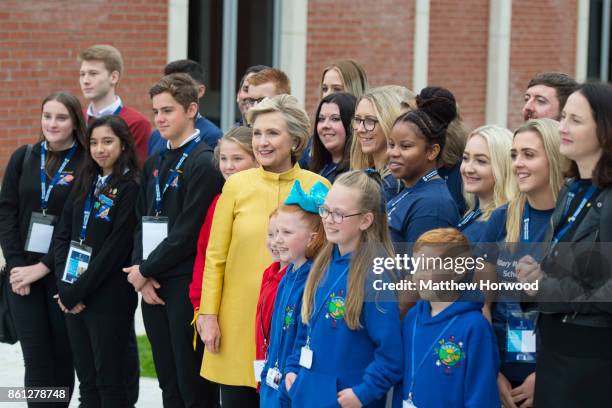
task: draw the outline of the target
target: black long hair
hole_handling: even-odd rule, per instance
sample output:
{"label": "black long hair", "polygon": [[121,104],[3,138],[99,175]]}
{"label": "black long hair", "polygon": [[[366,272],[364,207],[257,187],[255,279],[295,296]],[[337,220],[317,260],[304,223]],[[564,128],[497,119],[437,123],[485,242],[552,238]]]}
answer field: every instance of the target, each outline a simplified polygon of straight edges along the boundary
{"label": "black long hair", "polygon": [[78,200],[83,200],[90,192],[94,181],[101,172],[100,166],[96,163],[91,154],[90,147],[91,137],[94,130],[99,127],[107,126],[120,140],[122,151],[119,157],[113,165],[113,169],[109,180],[106,189],[111,189],[121,181],[128,179],[134,180],[138,182],[140,173],[135,148],[134,140],[127,124],[121,117],[113,115],[107,115],[93,120],[88,126],[85,141],[86,152],[81,169],[81,176],[76,178],[77,181],[75,186]]}
{"label": "black long hair", "polygon": [[311,171],[318,173],[329,163],[332,161],[332,156],[320,140],[317,128],[318,120],[323,103],[333,103],[338,106],[342,123],[344,127],[346,136],[342,158],[337,167],[337,174],[350,170],[350,151],[352,143],[352,129],[351,122],[356,106],[356,97],[349,93],[341,92],[339,93],[332,93],[321,99],[316,111],[312,141],[312,155],[309,167]]}

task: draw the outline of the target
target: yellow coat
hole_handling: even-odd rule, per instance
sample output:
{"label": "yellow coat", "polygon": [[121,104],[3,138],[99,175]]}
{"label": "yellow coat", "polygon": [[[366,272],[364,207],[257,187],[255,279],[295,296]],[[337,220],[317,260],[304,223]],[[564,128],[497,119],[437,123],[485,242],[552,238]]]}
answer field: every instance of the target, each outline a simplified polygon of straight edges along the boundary
{"label": "yellow coat", "polygon": [[312,172],[303,170],[296,164],[292,169],[284,173],[270,173],[260,167],[236,173],[227,180],[216,207],[206,257],[199,314],[217,314],[221,333],[220,352],[216,354],[205,352],[202,364],[201,375],[209,380],[226,385],[256,387],[253,368],[255,356],[255,326],[256,310],[263,272],[273,262],[266,246],[268,220],[270,213],[281,205],[287,196],[295,180],[299,180],[304,190],[309,190],[317,180],[330,185],[326,179]]}

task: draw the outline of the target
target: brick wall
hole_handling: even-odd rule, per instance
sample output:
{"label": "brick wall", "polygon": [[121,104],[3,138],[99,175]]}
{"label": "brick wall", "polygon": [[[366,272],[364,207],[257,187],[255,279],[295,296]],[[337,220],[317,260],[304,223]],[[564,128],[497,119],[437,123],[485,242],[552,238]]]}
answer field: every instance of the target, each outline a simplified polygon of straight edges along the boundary
{"label": "brick wall", "polygon": [[320,94],[319,88],[322,70],[326,66],[336,60],[345,59],[353,59],[365,68],[371,86],[390,84],[397,84],[410,87],[412,80],[412,59],[414,24],[414,0],[309,0],[307,27],[306,110],[313,117]]}
{"label": "brick wall", "polygon": [[68,90],[82,99],[78,83],[78,63],[75,58],[80,50],[96,43],[108,43],[118,47],[124,56],[125,70],[117,91],[124,101],[150,117],[150,105],[147,90],[158,79],[166,62],[167,22],[168,0],[90,0],[84,1],[62,0],[4,0],[0,12],[0,174],[4,173],[5,166],[11,154],[19,145],[37,140],[40,130],[40,103],[48,93],[59,90]]}
{"label": "brick wall", "polygon": [[446,87],[454,94],[458,101],[462,115],[469,127],[474,128],[484,124],[485,118],[488,42],[489,0],[467,0],[460,2],[452,0],[433,0],[430,4],[429,57],[428,84]]}
{"label": "brick wall", "polygon": [[536,73],[546,71],[559,71],[574,75],[575,71],[577,17],[577,0],[514,0],[512,6],[512,28],[510,50],[509,101],[508,124],[510,128],[518,126],[522,120],[521,109],[523,105],[523,97],[526,86],[529,81]]}

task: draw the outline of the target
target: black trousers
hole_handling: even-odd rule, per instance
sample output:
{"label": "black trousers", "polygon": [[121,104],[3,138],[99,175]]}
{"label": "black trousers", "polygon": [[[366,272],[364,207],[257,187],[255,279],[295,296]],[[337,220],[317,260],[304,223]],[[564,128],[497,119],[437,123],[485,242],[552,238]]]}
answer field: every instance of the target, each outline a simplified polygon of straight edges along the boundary
{"label": "black trousers", "polygon": [[126,384],[130,367],[138,363],[138,357],[131,352],[128,342],[134,327],[133,320],[133,310],[121,315],[87,308],[78,315],[66,315],[66,323],[73,353],[73,358],[79,381],[81,407],[86,408],[122,408],[134,405],[128,399],[128,389]]}
{"label": "black trousers", "polygon": [[211,395],[210,383],[199,375],[202,358],[201,354],[193,350],[193,329],[190,323],[193,317],[193,310],[188,295],[188,286],[192,276],[184,276],[160,282],[161,287],[157,291],[158,295],[164,300],[165,305],[150,305],[142,300],[142,311],[147,335],[150,341],[159,384],[162,391],[163,404],[165,408],[206,408],[213,407],[215,395]]}
{"label": "black trousers", "polygon": [[[17,333],[22,350],[25,366],[25,376],[24,383],[26,387],[68,387],[71,396],[74,385],[74,372],[71,352],[63,314],[53,296],[58,293],[53,274],[49,274],[38,281],[32,283],[29,296],[19,296],[11,291],[9,295],[10,308],[14,318]],[[68,403],[33,403],[29,402],[28,407],[32,408],[39,407],[50,408],[68,407]]]}
{"label": "black trousers", "polygon": [[260,398],[255,388],[243,386],[231,386],[220,384],[221,404],[222,408],[259,408]]}

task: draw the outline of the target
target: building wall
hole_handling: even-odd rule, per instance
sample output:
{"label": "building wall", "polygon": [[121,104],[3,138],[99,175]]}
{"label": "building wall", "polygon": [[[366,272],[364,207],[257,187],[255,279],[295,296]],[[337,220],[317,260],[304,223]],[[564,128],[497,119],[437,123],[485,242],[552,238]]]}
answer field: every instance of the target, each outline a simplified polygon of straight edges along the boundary
{"label": "building wall", "polygon": [[459,104],[461,113],[468,126],[474,128],[484,123],[486,95],[488,39],[489,0],[467,0],[460,2],[452,0],[431,0],[430,5],[429,58],[428,84],[446,87],[455,95]]}
{"label": "building wall", "polygon": [[412,56],[414,29],[414,0],[309,0],[307,27],[306,110],[313,117],[320,94],[319,87],[323,68],[336,60],[345,59],[353,59],[365,68],[371,87],[393,83],[410,87],[412,82]]}
{"label": "building wall", "polygon": [[148,88],[159,78],[167,57],[167,18],[168,0],[90,0],[81,2],[70,0],[4,0],[0,12],[0,172],[2,175],[8,159],[17,146],[37,140],[40,130],[40,103],[45,96],[53,91],[66,90],[78,95],[83,103],[78,83],[79,64],[76,59],[80,50],[96,43],[107,43],[116,46],[123,54],[125,65],[124,73],[117,92],[125,102],[151,117]]}
{"label": "building wall", "polygon": [[577,24],[577,0],[513,0],[512,7],[512,24],[510,52],[509,99],[508,126],[513,128],[519,125],[522,120],[521,109],[523,105],[523,96],[528,82],[537,72],[552,71],[559,71],[574,75],[575,71]]}

